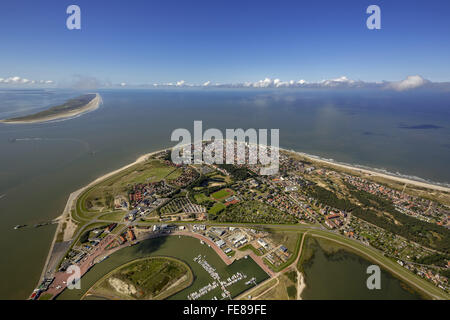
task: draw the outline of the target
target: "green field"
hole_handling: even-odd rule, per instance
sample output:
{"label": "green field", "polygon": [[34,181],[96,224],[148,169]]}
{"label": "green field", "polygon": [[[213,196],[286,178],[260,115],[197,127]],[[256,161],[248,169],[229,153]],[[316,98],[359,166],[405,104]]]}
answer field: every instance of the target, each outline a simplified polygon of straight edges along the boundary
{"label": "green field", "polygon": [[122,221],[126,213],[123,211],[114,211],[116,212],[111,212],[100,216],[98,219],[101,220],[107,220],[118,221],[116,222]]}
{"label": "green field", "polygon": [[227,198],[233,194],[232,190],[228,189],[223,189],[213,193],[211,196],[216,200],[222,200]]}
{"label": "green field", "polygon": [[218,213],[224,209],[226,208],[224,204],[220,202],[218,202],[214,204],[208,211],[208,213],[214,214],[214,215]]}
{"label": "green field", "polygon": [[152,257],[136,260],[128,263],[122,266],[110,273],[93,286],[89,291],[89,295],[113,299],[129,299],[148,300],[163,299],[189,286],[193,280],[193,274],[187,265],[183,262],[177,259],[165,257]]}
{"label": "green field", "polygon": [[303,234],[296,232],[278,232],[272,234],[272,238],[275,242],[279,244],[283,244],[288,250],[291,255],[290,256],[287,261],[283,263],[278,266],[273,265],[266,259],[264,259],[265,264],[269,266],[273,271],[277,272],[281,271],[293,263],[296,259],[299,253],[302,238]]}
{"label": "green field", "polygon": [[131,186],[140,183],[147,183],[160,181],[165,178],[168,181],[175,179],[181,175],[182,169],[169,166],[159,160],[153,159],[133,166],[95,185],[84,192],[77,200],[77,204],[75,212],[73,216],[75,220],[80,221],[92,219],[94,214],[102,212],[99,210],[108,211],[113,210],[113,206],[114,196],[119,195],[127,196],[128,190]]}
{"label": "green field", "polygon": [[209,199],[204,193],[198,193],[200,194],[196,194],[195,193],[194,198],[198,204],[200,204],[210,201],[210,197]]}

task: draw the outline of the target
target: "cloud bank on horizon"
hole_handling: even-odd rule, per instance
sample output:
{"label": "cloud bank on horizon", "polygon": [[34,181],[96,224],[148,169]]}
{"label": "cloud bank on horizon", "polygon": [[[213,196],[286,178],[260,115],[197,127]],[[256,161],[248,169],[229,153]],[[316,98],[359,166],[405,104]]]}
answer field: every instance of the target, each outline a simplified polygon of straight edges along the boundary
{"label": "cloud bank on horizon", "polygon": [[403,80],[399,81],[365,82],[365,81],[348,79],[348,78],[344,76],[337,78],[324,80],[317,82],[309,82],[303,79],[297,80],[281,81],[283,80],[277,78],[275,79],[267,78],[254,82],[232,83],[212,83],[211,81],[207,81],[202,84],[190,84],[183,80],[169,83],[157,83],[150,85],[141,85],[141,87],[147,87],[151,86],[156,87],[202,87],[231,88],[349,88],[375,88],[388,90],[403,91],[424,87],[433,88],[438,88],[450,90],[450,82],[432,82],[419,75],[412,75]]}
{"label": "cloud bank on horizon", "polygon": [[[73,82],[69,87],[77,89],[110,88],[152,88],[233,88],[332,88],[352,89],[363,88],[368,88],[400,91],[404,91],[421,88],[434,88],[450,91],[450,82],[433,82],[426,79],[419,75],[411,75],[402,80],[397,81],[368,82],[360,80],[353,80],[343,76],[337,78],[324,80],[317,82],[309,82],[303,79],[295,80],[283,81],[277,78],[275,79],[267,78],[254,82],[230,83],[214,83],[208,80],[202,84],[197,84],[189,83],[183,80],[166,83],[140,84],[130,84],[123,82],[116,84],[107,81],[103,82],[93,77],[84,77],[78,76],[75,86]],[[33,86],[54,87],[64,87],[65,84],[50,80],[31,80],[17,76],[0,79],[0,86],[22,86],[29,87]]]}
{"label": "cloud bank on horizon", "polygon": [[12,77],[4,78],[0,78],[0,84],[21,85],[50,85],[54,84],[54,81],[50,80],[29,80],[31,79],[23,78],[18,76],[14,76]]}

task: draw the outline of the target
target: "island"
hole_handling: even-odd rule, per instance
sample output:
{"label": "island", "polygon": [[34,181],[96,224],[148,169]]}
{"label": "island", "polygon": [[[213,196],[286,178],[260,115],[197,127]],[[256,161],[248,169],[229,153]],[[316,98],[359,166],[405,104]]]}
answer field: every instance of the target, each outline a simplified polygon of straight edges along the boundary
{"label": "island", "polygon": [[[280,169],[276,175],[259,175],[260,165],[246,164],[176,164],[171,161],[171,148],[143,155],[134,162],[101,177],[70,195],[56,231],[38,286],[32,294],[32,299],[88,299],[92,297],[134,299],[302,299],[305,287],[310,297],[315,296],[311,266],[318,257],[325,257],[338,252],[360,257],[368,264],[379,265],[390,284],[381,286],[387,295],[378,297],[396,299],[403,298],[450,299],[449,276],[450,235],[448,218],[450,214],[450,188],[326,160],[302,153],[280,148]],[[190,269],[193,276],[184,277],[185,272],[163,269],[154,274],[163,279],[158,290],[153,290],[153,281],[149,283],[141,296],[133,293],[138,283],[122,274],[120,285],[129,291],[112,289],[109,278],[133,261],[159,261],[161,256],[185,262],[185,270]],[[68,274],[67,269],[74,265],[80,268],[83,285],[82,290],[66,290]],[[363,286],[352,297],[372,299],[377,295]],[[365,268],[359,268],[359,277],[367,277]],[[118,280],[111,280],[113,286],[117,287]],[[389,296],[389,292],[398,292],[397,296]],[[203,141],[204,149],[211,142]]]}
{"label": "island", "polygon": [[60,105],[51,107],[43,111],[24,116],[0,120],[0,122],[10,124],[18,124],[39,123],[72,118],[97,109],[102,101],[101,96],[97,93],[90,93],[71,99]]}

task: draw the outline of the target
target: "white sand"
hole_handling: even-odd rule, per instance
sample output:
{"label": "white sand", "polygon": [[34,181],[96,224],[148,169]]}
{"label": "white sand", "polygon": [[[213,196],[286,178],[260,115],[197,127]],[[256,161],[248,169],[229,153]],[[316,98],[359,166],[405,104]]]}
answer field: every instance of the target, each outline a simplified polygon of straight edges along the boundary
{"label": "white sand", "polygon": [[425,182],[418,181],[385,173],[375,171],[361,168],[349,165],[326,160],[315,157],[304,153],[298,152],[293,151],[280,148],[280,150],[284,151],[288,153],[293,153],[301,156],[312,161],[323,163],[334,166],[366,174],[372,176],[385,178],[405,184],[413,185],[419,187],[435,190],[439,191],[450,192],[450,188],[443,186]]}
{"label": "white sand", "polygon": [[21,121],[9,120],[0,120],[0,122],[7,124],[24,124],[39,123],[52,121],[66,119],[75,117],[83,114],[89,112],[96,110],[102,102],[101,96],[96,92],[96,97],[92,99],[89,103],[82,107],[76,110],[65,112],[65,113],[48,116],[42,118],[30,120]]}

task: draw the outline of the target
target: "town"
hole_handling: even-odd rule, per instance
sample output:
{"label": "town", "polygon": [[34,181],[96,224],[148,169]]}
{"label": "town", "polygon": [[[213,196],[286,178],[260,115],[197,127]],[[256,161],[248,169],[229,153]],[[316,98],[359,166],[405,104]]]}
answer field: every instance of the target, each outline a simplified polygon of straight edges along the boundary
{"label": "town", "polygon": [[[155,154],[143,165],[118,176],[109,182],[100,184],[79,198],[73,219],[86,223],[63,256],[49,268],[32,298],[42,296],[57,297],[67,285],[65,272],[70,265],[78,265],[83,274],[121,248],[135,245],[146,239],[168,235],[191,236],[214,249],[227,265],[237,260],[251,258],[270,276],[289,267],[295,257],[300,238],[294,238],[289,246],[278,239],[269,228],[275,225],[296,225],[339,235],[380,251],[388,259],[395,261],[398,265],[446,292],[450,292],[449,279],[450,274],[449,247],[450,207],[436,200],[409,194],[411,187],[403,186],[403,190],[395,189],[386,184],[320,164],[285,151],[280,152],[279,172],[274,175],[258,175],[263,165],[244,163],[239,165],[221,164],[175,164],[170,161],[170,149]],[[198,299],[219,287],[222,293],[216,298],[223,299],[233,298],[227,288],[229,284],[242,281],[254,285],[244,272],[238,272],[223,281],[205,259],[199,256],[194,259],[211,275],[211,283],[187,295],[185,299]],[[248,161],[249,145],[242,149],[235,143],[235,158],[241,151]],[[203,142],[204,149],[211,142]]]}

